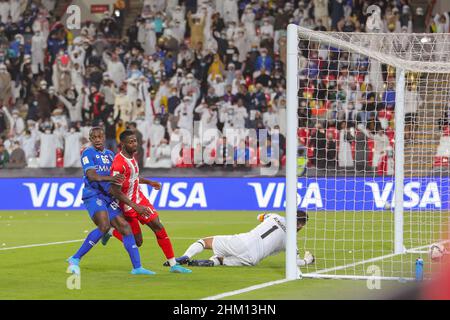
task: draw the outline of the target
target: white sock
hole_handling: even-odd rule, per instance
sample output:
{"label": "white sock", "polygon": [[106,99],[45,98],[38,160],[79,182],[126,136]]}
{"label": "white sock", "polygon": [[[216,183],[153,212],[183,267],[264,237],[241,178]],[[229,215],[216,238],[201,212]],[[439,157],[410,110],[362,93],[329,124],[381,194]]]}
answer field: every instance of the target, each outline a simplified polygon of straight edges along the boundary
{"label": "white sock", "polygon": [[175,265],[176,265],[176,261],[175,258],[170,258],[172,259],[168,259],[169,264],[171,267]]}
{"label": "white sock", "polygon": [[194,243],[188,248],[184,254],[184,256],[188,256],[189,258],[189,259],[196,255],[200,253],[204,250],[205,244],[203,240],[198,240],[198,241]]}
{"label": "white sock", "polygon": [[213,256],[208,260],[210,260],[214,262],[214,266],[220,266],[221,264],[220,260],[219,260],[218,256],[215,255]]}

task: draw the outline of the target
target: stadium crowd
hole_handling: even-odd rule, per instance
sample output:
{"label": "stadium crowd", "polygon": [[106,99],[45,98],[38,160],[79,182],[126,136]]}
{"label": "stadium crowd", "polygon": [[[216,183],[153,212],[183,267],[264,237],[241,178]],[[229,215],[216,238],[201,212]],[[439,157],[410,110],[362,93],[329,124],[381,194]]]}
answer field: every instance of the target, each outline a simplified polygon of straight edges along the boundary
{"label": "stadium crowd", "polygon": [[[84,21],[80,32],[68,30],[54,13],[56,0],[0,0],[0,168],[43,167],[80,167],[80,150],[87,145],[89,129],[93,126],[104,126],[107,148],[117,151],[118,136],[126,127],[136,131],[140,147],[137,157],[141,166],[159,168],[202,166],[219,157],[232,160],[242,156],[246,160],[243,166],[260,165],[261,148],[269,148],[274,142],[281,148],[277,158],[282,164],[285,152],[286,85],[286,28],[289,22],[320,31],[364,32],[367,17],[364,13],[368,6],[375,3],[381,6],[385,32],[448,32],[450,20],[447,13],[430,18],[424,9],[412,12],[407,0],[385,1],[353,0],[305,0],[301,1],[259,0],[145,0],[141,14],[131,26],[124,28],[122,19],[127,10],[123,1],[116,1],[114,12],[106,12],[99,23]],[[383,89],[374,88],[370,81],[358,81],[354,64],[338,63],[323,73],[319,62],[348,59],[344,57],[334,59],[332,50],[321,57],[317,50],[302,51],[303,71],[300,75],[299,138],[299,153],[308,156],[309,165],[323,168],[328,166],[353,167],[363,170],[377,166],[392,148],[393,131],[390,125],[395,103],[395,85],[390,69],[383,69]],[[220,131],[234,129],[243,133],[238,145],[243,148],[234,148],[225,137],[206,140],[201,134],[211,129]],[[266,138],[255,141],[243,138],[247,129],[281,131],[276,141]],[[417,93],[411,91],[411,103],[407,113],[411,123],[421,102]],[[185,131],[193,135],[193,143],[175,143]],[[343,103],[325,104],[341,96]],[[351,84],[345,88],[340,83],[344,82]]]}

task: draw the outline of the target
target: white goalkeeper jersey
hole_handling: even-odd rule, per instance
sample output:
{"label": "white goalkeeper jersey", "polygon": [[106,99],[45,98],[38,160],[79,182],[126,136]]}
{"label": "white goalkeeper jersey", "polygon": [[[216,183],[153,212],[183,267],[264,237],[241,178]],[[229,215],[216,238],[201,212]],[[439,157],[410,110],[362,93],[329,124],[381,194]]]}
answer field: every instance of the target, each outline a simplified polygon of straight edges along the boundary
{"label": "white goalkeeper jersey", "polygon": [[286,244],[286,222],[285,218],[277,214],[264,214],[264,221],[247,234],[250,239],[249,249],[253,251],[253,254],[256,260],[256,263],[267,257],[278,253],[285,250]]}

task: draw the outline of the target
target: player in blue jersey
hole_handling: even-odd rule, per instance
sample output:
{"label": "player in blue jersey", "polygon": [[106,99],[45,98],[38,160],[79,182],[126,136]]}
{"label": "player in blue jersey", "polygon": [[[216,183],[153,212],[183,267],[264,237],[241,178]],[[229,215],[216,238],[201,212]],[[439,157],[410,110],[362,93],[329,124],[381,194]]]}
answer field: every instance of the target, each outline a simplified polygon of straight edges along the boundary
{"label": "player in blue jersey", "polygon": [[[84,174],[84,186],[82,198],[84,204],[97,228],[89,233],[83,244],[75,254],[68,259],[69,265],[68,272],[79,274],[80,272],[79,264],[81,259],[102,237],[112,226],[118,230],[123,236],[123,244],[129,255],[133,266],[131,274],[142,274],[149,275],[154,274],[154,272],[144,269],[141,264],[139,252],[130,226],[124,218],[116,201],[108,192],[111,183],[121,184],[124,178],[122,175],[110,176],[110,170],[114,156],[113,152],[104,148],[105,139],[104,130],[98,126],[91,129],[89,136],[92,146],[84,150],[81,157],[82,166]],[[133,203],[132,206],[138,214],[145,215],[151,214],[146,207],[137,205]]]}

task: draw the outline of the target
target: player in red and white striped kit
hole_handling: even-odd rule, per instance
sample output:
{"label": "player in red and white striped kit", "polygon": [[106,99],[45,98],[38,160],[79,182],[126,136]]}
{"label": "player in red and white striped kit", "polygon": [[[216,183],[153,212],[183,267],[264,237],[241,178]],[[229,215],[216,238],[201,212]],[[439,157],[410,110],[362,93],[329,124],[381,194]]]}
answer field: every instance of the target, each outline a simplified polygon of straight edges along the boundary
{"label": "player in red and white striped kit", "polygon": [[[115,156],[111,169],[111,175],[114,176],[120,174],[124,176],[124,182],[120,185],[111,184],[110,192],[115,198],[120,200],[119,205],[126,219],[130,225],[136,240],[136,245],[140,247],[143,243],[143,239],[140,224],[148,226],[155,234],[158,243],[164,253],[171,268],[171,272],[182,273],[188,273],[192,272],[176,263],[172,245],[164,227],[160,221],[158,214],[153,206],[139,188],[139,184],[147,184],[159,191],[160,183],[148,180],[139,176],[139,169],[137,161],[133,156],[137,150],[137,139],[134,133],[129,130],[125,130],[120,136],[122,151]],[[106,244],[108,240],[112,235],[122,241],[122,235],[114,230],[103,237],[102,243]]]}

